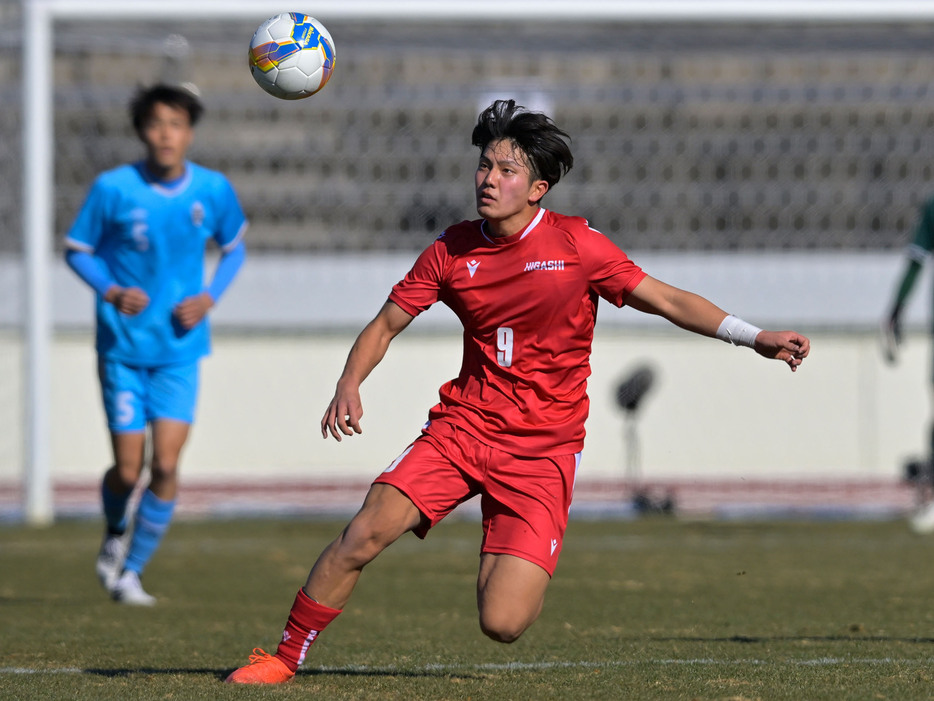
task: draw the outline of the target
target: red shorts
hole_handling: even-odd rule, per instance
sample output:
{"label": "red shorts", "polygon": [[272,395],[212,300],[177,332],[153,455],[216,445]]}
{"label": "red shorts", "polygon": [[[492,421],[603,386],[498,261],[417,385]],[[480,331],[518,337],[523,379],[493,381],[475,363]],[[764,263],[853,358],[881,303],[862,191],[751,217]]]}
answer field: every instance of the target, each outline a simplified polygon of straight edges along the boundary
{"label": "red shorts", "polygon": [[417,537],[424,538],[427,532],[460,504],[476,495],[480,494],[483,523],[483,539],[480,552],[513,555],[537,564],[552,575],[556,566],[566,528],[580,454],[535,458],[516,456],[486,445],[455,425],[437,421],[429,424],[418,439],[405,450],[374,482],[392,485],[405,494],[428,520],[428,525],[415,530]]}

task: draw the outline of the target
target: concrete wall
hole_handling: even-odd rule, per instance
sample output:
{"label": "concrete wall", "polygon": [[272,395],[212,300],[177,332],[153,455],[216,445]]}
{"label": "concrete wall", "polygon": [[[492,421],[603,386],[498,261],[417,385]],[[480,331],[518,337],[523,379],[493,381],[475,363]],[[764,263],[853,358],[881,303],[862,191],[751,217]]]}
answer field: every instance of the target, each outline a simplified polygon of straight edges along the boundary
{"label": "concrete wall", "polygon": [[[873,336],[851,333],[814,333],[812,357],[793,375],[784,365],[759,358],[751,351],[678,332],[632,331],[602,328],[595,343],[590,391],[592,404],[582,478],[622,476],[627,459],[623,413],[615,406],[615,386],[637,365],[650,361],[658,378],[634,421],[645,477],[742,477],[750,479],[840,476],[850,478],[899,476],[903,457],[923,450],[928,412],[928,340],[920,334],[909,337],[904,360],[896,369],[883,365]],[[321,439],[319,423],[353,336],[348,334],[253,336],[218,334],[214,356],[204,363],[202,399],[196,425],[182,464],[187,476],[361,477],[376,473],[401,451],[417,433],[436,397],[439,384],[454,374],[459,365],[460,339],[454,335],[412,332],[398,337],[386,358],[364,385],[364,434],[338,443]],[[96,475],[110,458],[96,379],[91,339],[86,333],[57,336],[53,354],[52,476],[81,479]],[[5,440],[0,457],[0,481],[18,481],[21,462],[18,443]],[[22,358],[17,339],[0,337],[0,357],[6,370]],[[22,435],[20,414],[7,405],[1,410],[8,437]]]}
{"label": "concrete wall", "polygon": [[[904,458],[924,451],[929,410],[930,343],[923,324],[931,290],[927,279],[909,309],[909,336],[901,364],[893,369],[881,361],[875,330],[899,268],[899,256],[825,255],[636,257],[656,277],[703,294],[760,326],[798,328],[812,336],[813,354],[798,373],[718,341],[697,337],[634,312],[602,306],[593,355],[592,407],[582,478],[622,476],[627,457],[623,416],[614,401],[615,386],[637,365],[650,361],[658,377],[635,423],[645,477],[899,477]],[[364,434],[338,443],[321,439],[319,423],[352,341],[412,259],[411,255],[384,258],[305,261],[253,257],[216,314],[215,353],[204,364],[199,416],[182,465],[188,477],[231,475],[303,477],[370,476],[382,468],[416,436],[441,383],[456,374],[460,358],[460,334],[450,312],[432,309],[395,341],[386,358],[364,385]],[[95,477],[110,458],[96,377],[91,334],[91,295],[60,265],[54,274],[56,334],[52,360],[52,471],[55,478]],[[22,345],[15,294],[22,289],[15,266],[0,276],[0,317],[9,327],[0,333],[0,425],[0,483],[20,480],[22,467]]]}

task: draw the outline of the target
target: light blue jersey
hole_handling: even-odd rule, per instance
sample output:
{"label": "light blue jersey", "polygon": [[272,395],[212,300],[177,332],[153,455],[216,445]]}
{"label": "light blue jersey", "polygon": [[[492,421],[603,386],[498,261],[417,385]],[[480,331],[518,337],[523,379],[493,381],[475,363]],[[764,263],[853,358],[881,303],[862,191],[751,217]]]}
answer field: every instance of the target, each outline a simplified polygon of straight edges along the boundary
{"label": "light blue jersey", "polygon": [[100,358],[143,368],[192,361],[210,353],[210,336],[207,316],[192,329],[185,331],[171,312],[185,298],[203,292],[205,248],[210,238],[226,253],[238,246],[248,224],[233,188],[225,176],[188,161],[184,177],[169,186],[151,179],[141,161],[104,172],[96,179],[85,202],[65,240],[65,248],[92,254],[102,267],[102,272],[120,287],[140,287],[151,298],[148,307],[135,317],[121,313],[98,293],[96,347]]}

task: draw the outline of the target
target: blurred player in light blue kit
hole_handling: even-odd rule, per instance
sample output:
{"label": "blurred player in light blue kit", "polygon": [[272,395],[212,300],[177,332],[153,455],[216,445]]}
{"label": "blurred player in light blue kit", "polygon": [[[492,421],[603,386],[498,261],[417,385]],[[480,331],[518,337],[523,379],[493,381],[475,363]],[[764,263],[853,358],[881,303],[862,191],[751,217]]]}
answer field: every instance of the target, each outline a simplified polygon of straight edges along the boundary
{"label": "blurred player in light blue kit", "polygon": [[[247,253],[242,239],[248,223],[228,178],[186,160],[203,106],[190,90],[165,84],[139,89],[129,105],[133,126],[145,147],[145,159],[99,174],[65,241],[67,263],[96,293],[96,351],[103,400],[115,462],[104,474],[101,489],[106,531],[96,564],[97,576],[116,602],[150,606],[156,602],[143,588],[139,578],[167,531],[176,503],[178,462],[194,417],[199,381],[199,360],[211,352],[207,315],[236,276]],[[130,538],[128,502],[144,468],[147,425],[151,431],[150,480],[139,501]],[[210,239],[220,248],[221,256],[210,284],[204,285],[205,250]]]}
{"label": "blurred player in light blue kit", "polygon": [[[889,313],[883,323],[883,354],[887,362],[894,364],[898,359],[898,353],[902,339],[902,313],[927,257],[934,248],[934,197],[923,206],[912,241],[906,249],[906,263],[895,293]],[[909,520],[912,529],[920,533],[934,532],[934,501],[931,497],[934,484],[934,421],[930,428],[928,454],[923,462],[925,467],[919,477],[922,496],[925,501]]]}

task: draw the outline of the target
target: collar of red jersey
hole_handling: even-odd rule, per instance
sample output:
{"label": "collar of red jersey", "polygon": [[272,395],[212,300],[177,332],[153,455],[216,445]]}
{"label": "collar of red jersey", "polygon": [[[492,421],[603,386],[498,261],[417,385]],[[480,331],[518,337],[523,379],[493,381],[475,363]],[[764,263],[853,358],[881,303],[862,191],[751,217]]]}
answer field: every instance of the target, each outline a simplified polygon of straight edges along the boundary
{"label": "collar of red jersey", "polygon": [[481,222],[481,232],[486,239],[492,243],[499,245],[515,242],[524,239],[538,224],[544,216],[547,210],[541,206],[536,215],[520,234],[501,238],[492,237],[488,234],[486,229],[487,225],[486,219]]}

